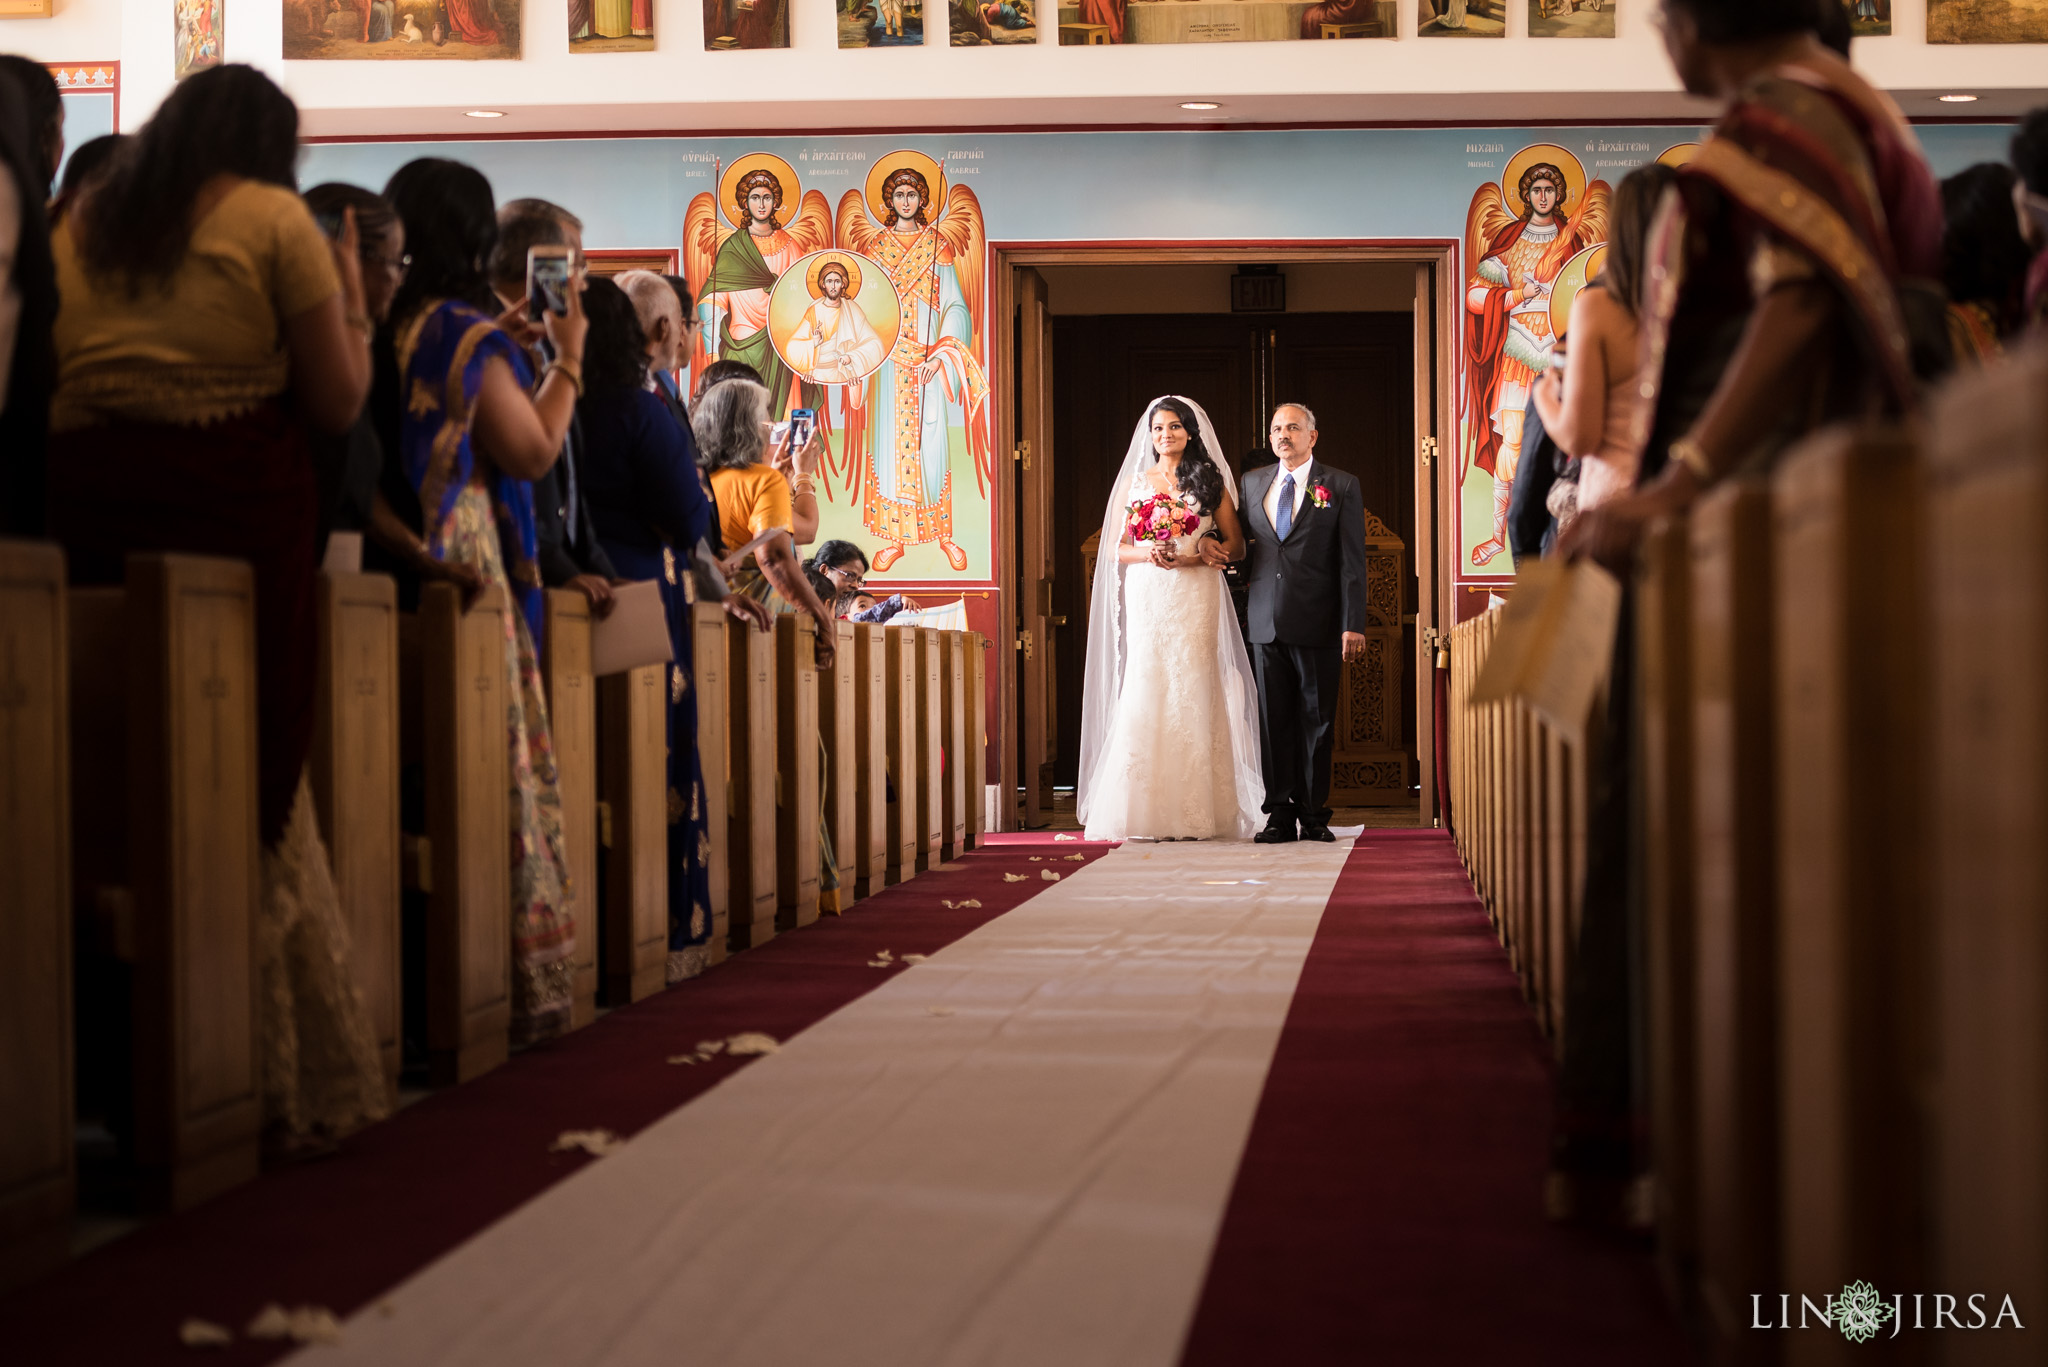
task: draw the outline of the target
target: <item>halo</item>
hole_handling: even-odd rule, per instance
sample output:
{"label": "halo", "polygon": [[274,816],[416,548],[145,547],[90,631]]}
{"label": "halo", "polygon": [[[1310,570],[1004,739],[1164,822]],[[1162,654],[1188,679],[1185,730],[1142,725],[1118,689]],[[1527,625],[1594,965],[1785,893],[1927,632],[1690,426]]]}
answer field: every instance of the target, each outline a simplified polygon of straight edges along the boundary
{"label": "halo", "polygon": [[875,162],[868,175],[866,183],[866,201],[879,223],[888,224],[895,218],[893,209],[882,196],[882,187],[892,173],[907,167],[917,171],[925,177],[930,193],[928,217],[935,221],[945,204],[945,175],[940,163],[924,153],[905,149],[886,154]]}
{"label": "halo", "polygon": [[1675,168],[1685,166],[1698,155],[1701,145],[1697,142],[1686,142],[1673,145],[1661,152],[1656,159],[1658,163]]}
{"label": "halo", "polygon": [[1518,187],[1523,174],[1535,163],[1546,162],[1559,168],[1566,178],[1566,191],[1558,210],[1559,216],[1568,217],[1581,200],[1586,188],[1586,173],[1579,158],[1564,147],[1554,144],[1535,144],[1523,149],[1510,159],[1500,181],[1504,202],[1514,217],[1521,218],[1527,213],[1527,207],[1521,198]]}
{"label": "halo", "polygon": [[818,279],[826,265],[839,265],[847,275],[847,286],[843,297],[850,299],[858,297],[862,283],[862,275],[860,267],[854,257],[845,253],[822,253],[813,259],[805,275],[805,284],[812,298],[819,298],[823,293]]}
{"label": "halo", "polygon": [[723,172],[718,189],[720,211],[735,229],[747,227],[746,217],[739,213],[733,198],[734,189],[742,178],[756,170],[766,169],[773,173],[782,187],[784,208],[793,210],[802,198],[801,184],[794,170],[785,160],[768,153],[753,153],[738,158]]}
{"label": "halo", "polygon": [[1551,329],[1553,336],[1562,339],[1566,335],[1572,306],[1578,292],[1588,284],[1597,279],[1604,265],[1608,248],[1606,243],[1598,243],[1584,249],[1572,257],[1560,271],[1554,283],[1550,300]]}

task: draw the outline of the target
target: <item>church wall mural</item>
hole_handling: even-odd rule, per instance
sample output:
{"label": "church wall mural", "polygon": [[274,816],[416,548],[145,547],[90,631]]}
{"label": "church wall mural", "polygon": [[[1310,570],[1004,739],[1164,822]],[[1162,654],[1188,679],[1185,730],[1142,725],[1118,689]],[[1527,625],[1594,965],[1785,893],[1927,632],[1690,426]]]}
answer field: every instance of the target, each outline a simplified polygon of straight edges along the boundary
{"label": "church wall mural", "polygon": [[282,57],[294,60],[516,60],[521,56],[522,0],[282,0]]}
{"label": "church wall mural", "polygon": [[[501,200],[530,195],[561,201],[584,219],[590,248],[679,251],[706,325],[695,368],[719,353],[748,361],[771,380],[778,418],[797,406],[816,410],[827,444],[820,536],[852,539],[876,557],[876,581],[935,602],[964,593],[974,628],[996,635],[997,531],[1014,513],[998,500],[1010,458],[995,449],[992,342],[990,248],[1002,242],[1414,240],[1455,243],[1461,305],[1451,388],[1456,427],[1442,442],[1457,471],[1456,581],[1482,588],[1513,576],[1511,556],[1488,546],[1519,455],[1519,395],[1542,370],[1573,289],[1597,271],[1610,187],[1647,160],[1682,157],[1703,129],[1629,127],[1060,133],[326,144],[309,148],[301,173],[306,184],[335,178],[374,187],[416,155],[456,156],[483,169]],[[1989,125],[1924,125],[1918,132],[1939,175],[2003,156],[2008,128]]]}

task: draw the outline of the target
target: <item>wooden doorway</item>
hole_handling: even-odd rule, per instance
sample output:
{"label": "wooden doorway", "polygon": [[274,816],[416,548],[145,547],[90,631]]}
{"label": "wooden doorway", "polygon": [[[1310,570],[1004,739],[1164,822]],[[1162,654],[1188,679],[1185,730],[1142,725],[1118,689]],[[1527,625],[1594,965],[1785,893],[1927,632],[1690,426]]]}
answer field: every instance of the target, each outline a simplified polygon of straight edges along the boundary
{"label": "wooden doorway", "polygon": [[[997,360],[997,393],[1010,401],[997,417],[1012,453],[1013,542],[1002,561],[1012,648],[1003,660],[1008,742],[994,759],[1004,794],[1017,794],[1015,822],[1041,825],[1052,813],[1052,787],[1072,785],[1078,758],[1078,703],[1086,640],[1086,582],[1081,545],[1094,532],[1138,410],[1158,393],[1185,392],[1205,402],[1236,473],[1272,460],[1263,450],[1265,419],[1275,403],[1294,398],[1316,410],[1321,435],[1316,454],[1357,476],[1375,522],[1374,591],[1378,675],[1390,710],[1378,734],[1355,737],[1349,757],[1339,754],[1339,785],[1378,784],[1369,801],[1419,801],[1422,825],[1435,820],[1434,673],[1443,520],[1452,507],[1435,443],[1450,427],[1451,327],[1457,317],[1455,243],[1406,244],[1206,244],[1162,249],[1001,243],[993,246],[997,316],[1009,321],[1013,347]],[[1299,279],[1329,279],[1332,263],[1371,264],[1376,278],[1407,285],[1393,299],[1335,312],[1230,313],[1227,299],[1215,311],[1056,317],[1039,266],[1060,279],[1068,266],[1113,267],[1120,278],[1154,267],[1197,265],[1226,275],[1240,264],[1299,268]]]}

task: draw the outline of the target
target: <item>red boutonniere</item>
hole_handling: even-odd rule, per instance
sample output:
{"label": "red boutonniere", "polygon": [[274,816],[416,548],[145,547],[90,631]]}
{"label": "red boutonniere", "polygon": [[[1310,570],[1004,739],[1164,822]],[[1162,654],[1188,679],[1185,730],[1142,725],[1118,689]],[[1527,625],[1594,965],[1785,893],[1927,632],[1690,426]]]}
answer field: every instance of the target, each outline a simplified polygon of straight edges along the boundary
{"label": "red boutonniere", "polygon": [[1330,496],[1326,487],[1320,483],[1312,486],[1311,495],[1314,506],[1318,508],[1327,508],[1330,503]]}

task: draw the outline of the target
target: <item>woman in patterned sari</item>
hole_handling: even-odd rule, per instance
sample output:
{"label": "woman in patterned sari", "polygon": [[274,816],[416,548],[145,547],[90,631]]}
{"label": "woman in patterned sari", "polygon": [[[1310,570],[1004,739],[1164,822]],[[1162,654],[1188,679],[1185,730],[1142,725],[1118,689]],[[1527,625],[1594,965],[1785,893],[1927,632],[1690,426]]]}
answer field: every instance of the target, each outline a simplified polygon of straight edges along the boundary
{"label": "woman in patterned sari", "polygon": [[[1689,93],[1719,99],[1725,112],[1695,159],[1683,168],[1651,230],[1640,319],[1639,404],[1634,423],[1641,450],[1637,487],[1581,515],[1557,547],[1625,570],[1650,522],[1688,508],[1706,490],[1730,474],[1764,469],[1806,433],[1845,417],[1906,414],[1916,406],[1920,379],[1946,351],[1946,317],[1937,292],[1943,213],[1937,185],[1900,111],[1817,39],[1821,10],[1810,0],[1665,0],[1658,17],[1674,67]],[[1620,1219],[1621,1200],[1639,1166],[1644,1099],[1636,1094],[1630,1002],[1642,999],[1630,956],[1642,937],[1641,907],[1631,901],[1630,772],[1633,749],[1633,608],[1625,598],[1614,653],[1601,772],[1595,775],[1578,951],[1572,963],[1552,1184],[1553,1210],[1594,1219]]]}
{"label": "woman in patterned sari", "polygon": [[517,309],[501,317],[483,270],[497,233],[491,187],[480,173],[457,162],[423,158],[400,168],[383,191],[404,222],[413,265],[392,310],[387,366],[380,366],[377,407],[398,478],[385,480],[385,492],[437,559],[464,563],[512,598],[504,646],[510,776],[514,1044],[557,1035],[569,1025],[576,921],[563,844],[559,790],[537,652],[543,628],[531,481],[547,472],[559,452],[580,390],[586,324],[579,291],[570,291],[567,315],[547,314],[544,327],[556,357],[535,389],[524,344],[506,329],[531,330]]}

